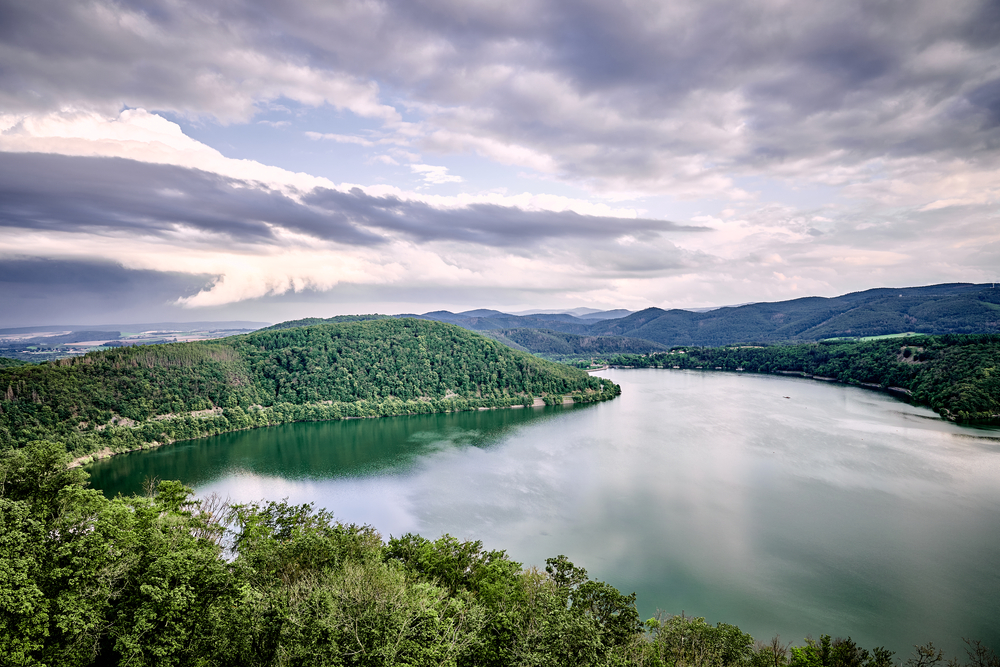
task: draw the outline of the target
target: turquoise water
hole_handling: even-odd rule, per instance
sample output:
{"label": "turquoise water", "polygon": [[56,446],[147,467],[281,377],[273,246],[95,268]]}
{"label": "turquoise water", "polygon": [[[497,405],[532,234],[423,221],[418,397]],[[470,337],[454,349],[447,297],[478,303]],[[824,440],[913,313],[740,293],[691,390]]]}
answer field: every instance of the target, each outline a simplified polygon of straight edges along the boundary
{"label": "turquoise water", "polygon": [[779,633],[783,640],[800,642],[807,635],[851,636],[865,648],[883,644],[905,658],[914,644],[932,641],[954,656],[961,648],[961,637],[979,638],[1000,649],[1000,431],[960,427],[880,393],[794,378],[690,371],[610,370],[601,373],[622,385],[623,396],[603,404],[288,425],[214,437],[113,458],[90,466],[93,484],[109,493],[140,491],[145,476],[182,480],[202,494],[217,493],[237,501],[286,498],[330,508],[341,520],[375,525],[385,536],[415,531],[432,538],[445,532],[507,550],[517,561],[539,565],[559,553],[626,592],[636,591],[644,619],[659,609],[733,623],[762,640]]}

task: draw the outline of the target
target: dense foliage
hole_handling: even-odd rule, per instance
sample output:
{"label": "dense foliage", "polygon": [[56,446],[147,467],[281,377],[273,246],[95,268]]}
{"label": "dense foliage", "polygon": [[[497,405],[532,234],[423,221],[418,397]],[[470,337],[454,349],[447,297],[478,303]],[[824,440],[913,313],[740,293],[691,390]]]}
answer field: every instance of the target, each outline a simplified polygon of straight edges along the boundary
{"label": "dense foliage", "polygon": [[321,324],[336,324],[346,322],[366,321],[380,319],[384,319],[391,316],[376,314],[364,314],[360,315],[344,315],[327,318],[306,318],[282,322],[259,330],[260,331],[278,330],[292,328],[310,326]]}
{"label": "dense foliage", "polygon": [[963,335],[950,334],[941,336],[918,336],[858,342],[848,341],[826,341],[816,344],[703,348],[687,347],[650,355],[617,355],[608,359],[612,364],[636,367],[694,368],[754,372],[791,373],[887,389],[918,403],[926,405],[948,418],[966,422],[1000,422],[1000,335]]}
{"label": "dense foliage", "polygon": [[[504,551],[485,551],[479,541],[464,542],[446,535],[434,541],[410,534],[384,542],[372,527],[338,523],[329,512],[280,502],[228,505],[215,498],[196,500],[180,482],[160,481],[143,496],[108,498],[87,487],[85,471],[66,467],[69,457],[58,443],[38,442],[0,455],[0,656],[10,667],[157,666],[421,666],[486,667],[567,665],[671,667],[892,667],[892,653],[879,647],[869,652],[848,639],[822,638],[793,649],[775,639],[762,645],[735,626],[690,617],[661,615],[641,624],[634,597],[596,580],[563,556],[548,559],[544,572],[512,561]],[[989,647],[970,641],[970,667],[1000,667]],[[906,667],[934,667],[943,657],[930,646],[920,647]]]}
{"label": "dense foliage", "polygon": [[452,325],[411,319],[380,319],[262,331],[213,341],[119,348],[41,364],[0,369],[0,450],[19,447],[34,439],[58,439],[77,455],[107,449],[118,451],[232,430],[290,422],[437,412],[531,404],[536,397],[548,403],[562,402],[566,396],[579,403],[613,398],[620,391],[616,385],[578,370],[533,357]]}
{"label": "dense foliage", "polygon": [[646,353],[668,350],[666,346],[647,340],[622,336],[591,336],[574,334],[545,329],[518,328],[514,329],[488,330],[485,334],[509,346],[527,351],[547,358],[560,359],[585,355],[605,355],[619,353]]}
{"label": "dense foliage", "polygon": [[235,340],[234,345],[251,368],[259,390],[257,401],[264,405],[281,400],[298,403],[314,400],[330,400],[443,398],[449,394],[476,398],[569,393],[586,388],[600,390],[601,381],[564,366],[547,363],[529,355],[518,353],[483,337],[451,325],[431,321],[386,319],[368,322],[256,332]]}
{"label": "dense foliage", "polygon": [[0,369],[5,368],[23,365],[28,362],[12,358],[4,357],[0,357]]}

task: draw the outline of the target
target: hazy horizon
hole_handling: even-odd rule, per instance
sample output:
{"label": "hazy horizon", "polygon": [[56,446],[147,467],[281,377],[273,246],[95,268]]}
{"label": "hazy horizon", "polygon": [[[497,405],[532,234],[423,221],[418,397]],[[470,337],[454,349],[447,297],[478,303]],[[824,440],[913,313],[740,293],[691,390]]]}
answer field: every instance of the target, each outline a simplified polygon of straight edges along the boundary
{"label": "hazy horizon", "polygon": [[[195,324],[208,325],[258,325],[262,327],[285,321],[310,318],[328,318],[340,315],[358,315],[377,314],[393,316],[414,315],[424,315],[441,312],[450,312],[457,315],[485,310],[497,311],[507,315],[520,316],[538,314],[570,314],[586,320],[595,314],[621,310],[627,313],[634,313],[640,311],[615,308],[599,309],[581,307],[564,309],[552,308],[539,308],[513,312],[487,306],[473,308],[457,308],[453,309],[437,307],[426,310],[403,312],[383,312],[367,311],[309,314],[266,322],[241,319],[237,320],[222,320],[178,319],[153,323],[133,320],[110,324],[106,321],[96,320],[68,323],[64,321],[32,323],[10,326],[0,326],[0,334],[7,333],[14,329],[39,329],[50,326],[54,330],[80,330],[85,327],[111,330],[123,327],[143,325],[191,325]],[[770,302],[764,301],[698,307],[680,308],[692,312],[701,312]],[[858,291],[862,292],[881,289],[905,289],[927,287],[933,287],[929,285],[908,285],[906,286],[881,286]],[[826,299],[845,295],[835,295]],[[622,317],[626,315],[616,315],[612,317]],[[984,286],[992,283],[980,283]]]}

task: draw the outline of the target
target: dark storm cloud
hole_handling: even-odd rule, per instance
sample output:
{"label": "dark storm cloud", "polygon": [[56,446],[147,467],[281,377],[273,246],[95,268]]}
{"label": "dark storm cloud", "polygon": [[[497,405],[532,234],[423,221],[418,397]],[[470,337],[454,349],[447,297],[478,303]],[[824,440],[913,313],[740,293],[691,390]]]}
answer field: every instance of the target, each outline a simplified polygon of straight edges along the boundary
{"label": "dark storm cloud", "polygon": [[170,305],[179,298],[192,295],[211,286],[214,276],[143,270],[131,270],[111,262],[70,260],[50,258],[0,257],[0,326],[9,327],[49,324],[71,321],[90,323],[108,317],[126,322],[140,321],[144,318],[158,318],[171,310]]}
{"label": "dark storm cloud", "polygon": [[[737,136],[693,134],[689,137],[651,132],[645,145],[631,140],[633,151],[661,150],[687,152],[706,151],[722,163],[765,165],[793,158],[820,157],[845,149],[851,152],[837,161],[851,164],[879,156],[906,156],[936,152],[963,157],[981,145],[985,129],[973,118],[957,126],[944,101],[960,104],[977,80],[995,69],[989,59],[998,55],[996,43],[978,41],[978,13],[935,3],[784,3],[778,4],[717,2],[664,4],[680,10],[678,20],[660,23],[639,12],[620,12],[618,7],[594,2],[560,16],[562,39],[547,41],[555,46],[549,60],[583,91],[620,95],[621,101],[614,105],[634,119],[675,116],[698,125],[693,113],[712,113],[712,96],[738,93],[737,107],[729,111],[719,107],[719,122],[744,122],[737,147]],[[933,49],[968,50],[948,63],[948,54],[933,55]],[[703,96],[710,108],[685,109],[685,103]],[[612,127],[607,138],[626,137]],[[611,167],[628,168],[625,160]]]}
{"label": "dark storm cloud", "polygon": [[181,226],[213,234],[220,234],[242,243],[275,242],[272,225],[348,244],[372,245],[383,241],[380,237],[358,229],[347,221],[318,213],[281,194],[206,172],[174,166],[150,164],[126,159],[79,157],[39,154],[0,153],[0,226],[43,230],[66,231],[124,230],[147,234],[171,234]]}
{"label": "dark storm cloud", "polygon": [[124,231],[137,234],[172,235],[185,228],[228,237],[235,243],[256,244],[280,243],[273,231],[275,226],[317,238],[355,245],[374,246],[385,242],[384,237],[370,230],[394,231],[419,242],[447,240],[502,247],[529,245],[547,239],[611,239],[625,234],[648,235],[660,232],[700,231],[703,227],[679,225],[666,221],[586,216],[571,212],[532,211],[491,205],[475,205],[460,209],[438,209],[423,202],[371,196],[356,188],[347,193],[322,188],[302,197],[302,204],[282,194],[214,174],[180,167],[151,164],[117,158],[98,158],[35,154],[0,153],[0,227],[53,231]]}
{"label": "dark storm cloud", "polygon": [[609,239],[627,234],[650,237],[659,232],[706,231],[705,227],[679,225],[671,222],[645,219],[629,219],[581,215],[571,211],[525,211],[517,208],[477,203],[461,209],[437,209],[423,202],[403,200],[392,196],[378,197],[368,195],[357,187],[348,192],[320,188],[303,199],[308,203],[326,209],[334,218],[402,233],[411,238],[423,242],[441,240],[459,241],[499,247],[526,246],[548,239]]}
{"label": "dark storm cloud", "polygon": [[411,106],[422,127],[399,140],[421,150],[452,152],[480,150],[475,140],[525,147],[548,158],[563,178],[632,191],[669,191],[671,187],[700,182],[700,193],[725,186],[708,176],[759,175],[802,160],[795,177],[820,178],[832,169],[854,169],[873,159],[975,160],[985,169],[998,162],[1000,115],[996,83],[1000,74],[1000,11],[995,0],[884,2],[853,0],[832,3],[717,0],[610,2],[603,0],[528,0],[520,3],[431,0],[244,2],[148,0],[82,3],[5,3],[0,19],[0,107],[16,111],[88,104],[119,109],[123,104],[233,120],[253,115],[254,106],[286,96],[311,105],[326,100],[377,116],[363,99],[375,82],[402,108]]}
{"label": "dark storm cloud", "polygon": [[[543,0],[521,3],[472,3],[456,0],[391,0],[381,4],[344,3],[325,20],[308,20],[316,4],[271,2],[264,13],[281,28],[281,46],[307,55],[318,66],[342,68],[390,85],[394,89],[433,106],[429,124],[458,133],[526,145],[553,157],[565,177],[643,183],[697,179],[678,160],[708,156],[704,170],[751,174],[802,159],[816,163],[814,177],[833,167],[854,167],[872,159],[925,156],[940,160],[973,158],[995,163],[1000,138],[994,82],[1000,55],[1000,5],[992,0],[949,3],[927,0],[899,3],[869,1],[752,3],[700,0],[624,3],[596,0]],[[428,140],[424,149],[449,151],[461,148]]]}
{"label": "dark storm cloud", "polygon": [[995,126],[1000,125],[1000,79],[996,79],[985,84],[971,91],[967,98],[970,103],[983,111],[986,115],[990,126]]}
{"label": "dark storm cloud", "polygon": [[[997,3],[987,0],[946,4],[930,0],[902,3],[855,1],[832,3],[747,3],[724,1],[618,3],[599,0],[510,3],[469,3],[456,0],[387,1],[368,13],[362,3],[342,3],[341,10],[316,15],[314,3],[271,3],[260,13],[281,27],[281,47],[307,54],[315,63],[372,77],[431,102],[489,107],[497,111],[488,126],[499,134],[517,131],[545,145],[584,139],[652,139],[666,147],[694,143],[692,137],[649,136],[647,128],[585,127],[548,115],[535,98],[538,90],[517,90],[517,80],[483,88],[473,80],[491,66],[515,67],[522,77],[541,71],[568,82],[579,95],[606,95],[605,104],[631,118],[652,120],[676,113],[683,99],[701,92],[740,91],[760,143],[784,143],[780,129],[808,124],[811,116],[849,111],[882,115],[866,129],[855,125],[853,136],[834,123],[815,130],[814,145],[784,146],[784,150],[800,152],[850,143],[855,135],[876,136],[889,128],[893,140],[906,150],[895,123],[908,109],[880,109],[880,101],[902,95],[910,106],[950,99],[961,101],[977,80],[994,70],[1000,33]],[[873,155],[889,149],[883,140],[867,147]],[[953,55],[933,54],[934,48],[954,48]],[[970,125],[966,142],[975,142],[976,128]],[[935,130],[938,116],[922,129]]]}

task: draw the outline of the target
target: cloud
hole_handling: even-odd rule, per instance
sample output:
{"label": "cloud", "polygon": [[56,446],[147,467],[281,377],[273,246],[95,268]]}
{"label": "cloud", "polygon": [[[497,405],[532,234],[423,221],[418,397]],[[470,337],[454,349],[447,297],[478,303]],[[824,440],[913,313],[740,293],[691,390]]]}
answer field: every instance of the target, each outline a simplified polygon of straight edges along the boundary
{"label": "cloud", "polygon": [[611,240],[626,234],[635,234],[648,238],[661,234],[683,232],[703,232],[708,228],[698,225],[682,225],[667,221],[636,218],[626,219],[592,215],[581,215],[572,211],[531,210],[485,203],[473,203],[460,208],[441,209],[424,202],[401,199],[393,196],[372,196],[357,188],[347,192],[320,188],[302,198],[305,203],[327,211],[337,218],[370,228],[399,233],[420,242],[448,240],[495,247],[529,247],[545,240]]}
{"label": "cloud", "polygon": [[67,5],[53,0],[7,4],[0,39],[0,107],[13,112],[49,111],[67,108],[93,109],[106,113],[119,110],[122,105],[150,107],[195,116],[209,116],[224,122],[249,121],[261,104],[283,97],[312,106],[326,104],[364,116],[391,120],[399,118],[394,109],[378,101],[378,87],[373,81],[335,67],[311,65],[300,51],[280,47],[281,36],[268,37],[266,17],[249,7],[209,3],[157,1],[122,3],[100,0]]}
{"label": "cloud", "polygon": [[[210,309],[281,295],[327,292],[332,297],[351,286],[369,286],[386,299],[394,286],[427,295],[479,288],[527,303],[541,295],[556,293],[591,302],[641,307],[652,305],[703,305],[714,298],[734,302],[861,289],[876,284],[920,284],[930,281],[991,280],[1000,261],[1000,244],[993,207],[984,205],[862,214],[829,209],[807,210],[770,205],[728,211],[726,217],[696,216],[689,225],[645,218],[577,214],[574,200],[552,197],[492,195],[497,201],[444,197],[422,201],[400,197],[392,187],[377,196],[362,189],[317,188],[291,196],[260,184],[192,169],[112,158],[0,153],[0,224],[9,231],[0,239],[0,255],[82,261],[100,258],[132,270],[201,275],[199,288],[176,294],[171,302],[186,308]],[[592,210],[621,213],[602,204]],[[778,280],[775,271],[795,279]]]}
{"label": "cloud", "polygon": [[198,170],[113,158],[90,158],[55,155],[0,153],[0,226],[36,231],[111,233],[162,237],[180,245],[233,244],[238,246],[265,245],[281,246],[291,242],[285,232],[349,246],[378,246],[387,242],[387,232],[418,241],[447,240],[502,247],[530,244],[545,239],[612,239],[622,235],[702,231],[706,228],[650,219],[581,215],[573,211],[529,210],[515,206],[476,202],[447,208],[390,194],[375,197],[356,187],[347,192],[321,187],[293,198],[253,181],[242,181]]}
{"label": "cloud", "polygon": [[[456,0],[262,4],[152,0],[123,4],[100,0],[67,7],[43,0],[8,8],[0,38],[0,107],[19,114],[74,108],[115,112],[125,104],[229,122],[246,121],[261,107],[283,98],[314,106],[328,105],[383,122],[379,140],[436,153],[473,152],[501,163],[522,166],[596,191],[746,198],[736,179],[747,175],[825,183],[831,172],[840,172],[844,184],[904,181],[915,174],[928,179],[997,172],[1000,34],[995,3],[988,0],[873,5],[855,0],[817,6],[813,3],[738,3],[730,0],[614,3],[538,0],[513,6],[496,2],[470,4]],[[327,139],[360,143],[374,139],[326,132]],[[912,192],[905,204],[930,203]]]}
{"label": "cloud", "polygon": [[178,125],[143,109],[129,109],[109,117],[93,112],[71,111],[29,115],[8,114],[0,116],[0,151],[85,156],[118,157],[150,163],[174,165],[215,173],[223,177],[264,183],[273,188],[286,190],[309,189],[318,186],[335,187],[330,180],[303,173],[290,171],[251,160],[228,158],[218,151],[184,134]]}
{"label": "cloud", "polygon": [[391,166],[399,166],[399,162],[398,162],[390,156],[382,154],[374,157],[369,160],[370,163],[379,163]]}
{"label": "cloud", "polygon": [[375,143],[361,137],[331,133],[321,133],[306,131],[306,136],[314,140],[328,140],[340,143],[346,143],[355,144],[368,147],[376,145]]}
{"label": "cloud", "polygon": [[[68,5],[40,0],[6,6],[0,31],[0,210],[0,253],[63,258],[103,257],[130,270],[178,271],[214,277],[177,303],[199,307],[326,290],[447,291],[481,289],[523,302],[557,293],[610,305],[708,305],[930,281],[991,279],[999,262],[996,210],[1000,189],[1000,11],[991,0],[808,3],[681,0],[670,2],[389,0],[312,3],[169,0],[96,0]],[[333,142],[361,145],[368,168],[392,167],[382,174],[422,185],[344,183],[247,159],[234,159],[186,134],[156,111],[175,113],[206,137],[217,124],[285,123],[284,136]],[[495,192],[474,192],[482,162],[510,166],[549,192],[515,192],[514,181],[493,183]],[[289,106],[281,121],[256,116],[281,104]],[[458,195],[434,195],[430,186],[445,184]],[[266,149],[242,144],[240,155],[262,155]],[[480,155],[456,168],[447,156]]]}
{"label": "cloud", "polygon": [[321,214],[278,192],[253,184],[197,170],[114,158],[87,158],[52,155],[0,153],[0,226],[30,230],[126,234],[169,238],[180,244],[283,244],[277,228],[349,245],[378,245],[385,239],[352,224],[348,218]]}
{"label": "cloud", "polygon": [[[322,187],[293,197],[256,182],[227,178],[210,172],[116,158],[0,153],[0,225],[9,231],[0,240],[0,255],[82,261],[97,257],[129,269],[214,275],[212,280],[192,293],[177,295],[173,302],[183,307],[210,308],[279,294],[331,290],[343,285],[422,285],[427,291],[454,285],[534,291],[539,281],[586,286],[606,278],[681,267],[676,258],[685,254],[664,237],[706,232],[706,227],[655,220],[578,214],[569,208],[573,200],[493,196],[496,202],[521,202],[526,208],[473,201],[459,207],[454,198],[444,198],[447,208],[388,194],[374,197],[357,187],[347,192]],[[587,246],[597,239],[605,242],[598,273],[589,266]],[[627,246],[642,243],[644,260]]]}
{"label": "cloud", "polygon": [[[98,260],[0,256],[0,310],[3,314],[3,324],[8,327],[55,323],[67,324],[105,321],[109,318],[124,322],[136,322],[148,317],[157,320],[172,310],[170,305],[180,298],[195,294],[212,283],[213,276],[177,272],[128,269],[117,263]],[[170,313],[179,319],[187,319],[179,308]]]}
{"label": "cloud", "polygon": [[[400,91],[399,102],[423,118],[407,125],[399,141],[438,153],[472,151],[505,164],[517,164],[604,191],[665,193],[689,197],[712,195],[745,197],[733,179],[747,175],[764,175],[800,181],[823,181],[835,169],[854,182],[904,179],[913,174],[909,158],[920,157],[924,175],[953,174],[995,172],[997,130],[991,123],[1000,40],[984,38],[996,13],[989,1],[940,4],[929,1],[874,7],[859,1],[816,7],[808,3],[671,2],[619,5],[597,2],[567,3],[552,0],[511,7],[453,2],[385,3],[377,11],[360,3],[341,6],[336,18],[350,17],[350,29],[308,17],[304,9],[279,10],[284,28],[316,62],[337,62]],[[328,48],[330,30],[339,37],[335,53]]]}
{"label": "cloud", "polygon": [[[638,216],[635,209],[557,195],[528,193],[502,196],[496,193],[464,193],[448,196],[409,191],[390,185],[337,184],[328,179],[264,164],[253,160],[228,158],[218,151],[184,134],[177,124],[142,109],[130,109],[110,118],[91,112],[58,112],[40,115],[0,114],[0,151],[81,156],[119,157],[150,163],[172,165],[214,173],[222,177],[242,181],[260,183],[291,196],[318,188],[348,190],[356,188],[377,196],[389,195],[410,200],[422,201],[441,208],[465,207],[476,202],[534,210],[572,210],[584,215],[630,218]],[[401,151],[400,159],[417,160],[419,156]]]}
{"label": "cloud", "polygon": [[453,182],[457,183],[464,181],[460,176],[447,174],[449,168],[442,166],[436,166],[424,164],[411,164],[410,168],[412,172],[422,175],[424,181],[429,184],[441,184]]}

